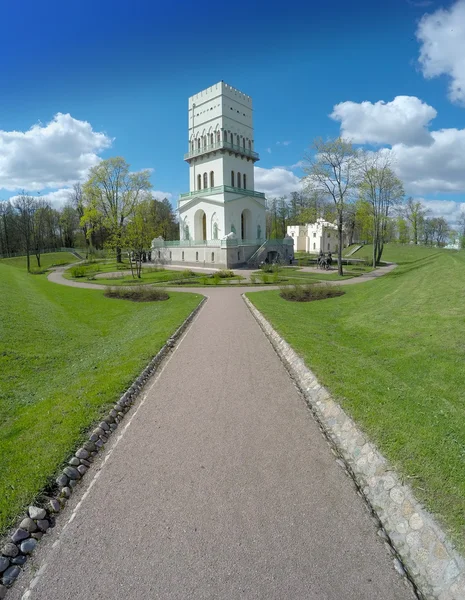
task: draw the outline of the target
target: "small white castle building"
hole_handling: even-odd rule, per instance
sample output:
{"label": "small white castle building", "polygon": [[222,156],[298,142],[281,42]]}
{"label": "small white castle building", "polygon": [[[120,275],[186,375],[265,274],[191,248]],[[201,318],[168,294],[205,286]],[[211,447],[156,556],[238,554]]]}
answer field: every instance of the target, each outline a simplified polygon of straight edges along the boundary
{"label": "small white castle building", "polygon": [[156,239],[152,244],[154,260],[159,262],[219,267],[235,267],[248,264],[252,258],[258,263],[266,259],[280,258],[287,261],[293,253],[291,241],[266,241],[265,194],[254,189],[254,163],[260,159],[254,148],[252,98],[222,81],[188,98],[188,151],[183,158],[189,165],[189,192],[181,194],[178,204],[180,235],[180,241],[173,242]]}
{"label": "small white castle building", "polygon": [[338,237],[337,226],[333,223],[326,221],[322,218],[318,218],[316,222],[304,225],[288,226],[287,231],[288,236],[292,237],[294,244],[294,252],[298,251],[310,253],[314,253],[327,252],[336,253],[338,249]]}

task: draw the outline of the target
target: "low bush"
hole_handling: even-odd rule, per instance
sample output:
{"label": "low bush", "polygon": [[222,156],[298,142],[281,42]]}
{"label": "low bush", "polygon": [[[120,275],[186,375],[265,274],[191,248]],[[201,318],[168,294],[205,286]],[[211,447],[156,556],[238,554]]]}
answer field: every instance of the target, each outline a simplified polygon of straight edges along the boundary
{"label": "low bush", "polygon": [[225,270],[220,270],[215,273],[221,278],[230,278],[235,277],[235,275],[233,271],[228,269],[223,269]]}
{"label": "low bush", "polygon": [[163,288],[157,287],[158,288],[140,285],[139,285],[129,288],[121,286],[115,287],[107,287],[104,292],[105,297],[123,299],[139,302],[160,301],[169,299],[169,295]]}
{"label": "low bush", "polygon": [[219,285],[221,281],[221,277],[219,273],[217,272],[215,272],[212,277],[214,284],[215,285]]}
{"label": "low bush", "polygon": [[295,284],[291,286],[280,287],[280,296],[284,299],[289,301],[306,302],[325,299],[340,296],[345,293],[342,289],[334,286],[314,284],[309,284],[303,285],[299,284]]}
{"label": "low bush", "polygon": [[89,269],[84,266],[85,265],[81,265],[73,267],[70,270],[71,276],[75,278],[85,277],[89,273]]}
{"label": "low bush", "polygon": [[197,274],[193,271],[189,269],[184,269],[180,274],[181,278],[186,278],[195,277],[196,275]]}
{"label": "low bush", "polygon": [[268,263],[264,263],[260,265],[260,268],[263,272],[268,273],[277,273],[279,269],[279,265],[275,264]]}
{"label": "low bush", "polygon": [[36,275],[43,274],[47,273],[48,269],[46,268],[31,268],[29,272],[31,274]]}

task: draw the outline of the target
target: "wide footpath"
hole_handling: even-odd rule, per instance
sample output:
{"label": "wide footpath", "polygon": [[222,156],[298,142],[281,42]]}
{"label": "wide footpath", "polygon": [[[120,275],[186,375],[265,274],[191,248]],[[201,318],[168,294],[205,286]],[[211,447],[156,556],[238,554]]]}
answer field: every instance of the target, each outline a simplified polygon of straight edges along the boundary
{"label": "wide footpath", "polygon": [[202,289],[209,298],[169,359],[117,431],[115,437],[76,493],[51,535],[45,537],[33,558],[34,568],[29,568],[10,592],[8,598],[39,600],[180,599],[409,600],[414,596],[395,569],[393,559],[350,479],[345,475],[282,364],[243,301],[239,288]]}

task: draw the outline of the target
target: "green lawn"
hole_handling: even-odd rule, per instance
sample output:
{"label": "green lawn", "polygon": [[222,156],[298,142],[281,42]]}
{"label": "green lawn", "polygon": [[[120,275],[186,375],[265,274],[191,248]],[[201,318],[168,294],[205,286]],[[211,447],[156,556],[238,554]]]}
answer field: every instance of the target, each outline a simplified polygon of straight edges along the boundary
{"label": "green lawn", "polygon": [[19,511],[39,493],[79,441],[82,434],[131,383],[168,338],[200,301],[199,294],[173,293],[168,301],[144,304],[105,298],[102,291],[69,288],[48,282],[45,275],[31,276],[22,270],[0,264],[0,531],[11,525]]}
{"label": "green lawn", "polygon": [[417,495],[443,522],[461,548],[465,548],[465,300],[465,253],[412,246],[387,246],[383,259],[399,264],[393,272],[379,279],[360,285],[345,287],[345,296],[319,302],[303,303],[288,302],[280,298],[277,291],[250,293],[249,298],[303,358],[324,385],[328,387],[414,488]]}
{"label": "green lawn", "polygon": [[[49,268],[55,266],[70,264],[79,260],[76,256],[68,252],[57,252],[53,253],[49,253],[41,255],[41,269]],[[0,259],[0,264],[2,264],[18,268],[27,269],[27,260],[25,256],[20,257],[10,258],[4,259]],[[30,255],[30,261],[31,269],[37,269],[37,261],[35,255]]]}
{"label": "green lawn", "polygon": [[152,271],[149,269],[146,271],[142,271],[141,278],[134,279],[130,273],[122,273],[120,277],[106,278],[96,278],[90,282],[94,283],[114,286],[117,285],[125,286],[132,285],[137,285],[153,283],[167,284],[176,281],[182,280],[193,281],[197,281],[200,275],[197,273],[190,272],[188,277],[186,277],[181,270],[168,270]]}

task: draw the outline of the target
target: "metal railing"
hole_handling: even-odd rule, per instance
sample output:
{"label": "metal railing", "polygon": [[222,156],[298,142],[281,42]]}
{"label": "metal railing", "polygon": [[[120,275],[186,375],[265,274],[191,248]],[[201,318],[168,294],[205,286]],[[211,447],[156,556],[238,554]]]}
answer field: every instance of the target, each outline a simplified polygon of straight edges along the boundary
{"label": "metal railing", "polygon": [[234,238],[235,239],[199,240],[176,240],[174,241],[154,240],[152,247],[156,248],[171,247],[213,247],[224,248],[242,246],[260,246],[264,243],[264,239],[242,239]]}
{"label": "metal railing", "polygon": [[215,194],[219,194],[228,192],[233,193],[259,198],[265,199],[266,198],[264,193],[237,187],[227,186],[218,186],[214,187],[199,190],[183,193],[180,196],[180,200],[183,200],[192,197],[201,195],[204,196]]}
{"label": "metal railing", "polygon": [[194,149],[184,155],[184,160],[188,160],[197,156],[207,153],[222,149],[231,151],[237,153],[239,153],[252,158],[255,160],[259,160],[259,154],[256,152],[244,146],[236,145],[226,141],[222,141],[211,144]]}

